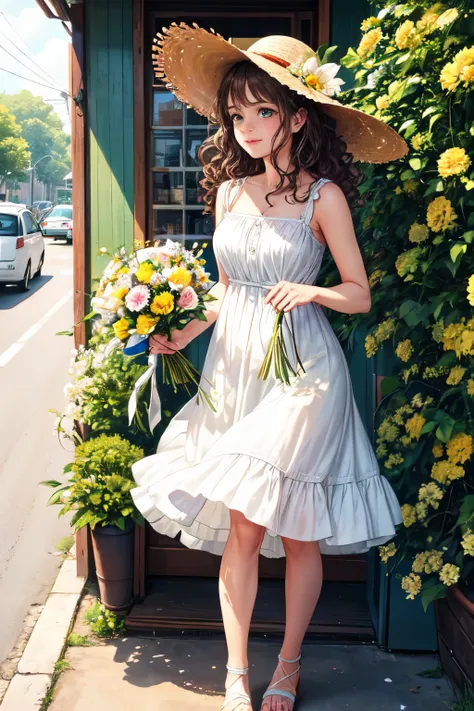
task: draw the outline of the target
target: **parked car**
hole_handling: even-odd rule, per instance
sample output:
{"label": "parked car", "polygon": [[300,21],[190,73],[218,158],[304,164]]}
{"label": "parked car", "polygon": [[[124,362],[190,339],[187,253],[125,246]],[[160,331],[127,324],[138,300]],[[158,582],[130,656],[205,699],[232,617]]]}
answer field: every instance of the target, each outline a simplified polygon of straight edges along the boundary
{"label": "parked car", "polygon": [[31,211],[20,205],[0,203],[0,283],[7,284],[17,284],[24,291],[28,291],[30,279],[41,274],[42,267],[44,263],[45,247],[42,230]]}
{"label": "parked car", "polygon": [[59,236],[65,238],[72,243],[72,231],[73,227],[72,212],[72,205],[64,205],[56,205],[44,220],[41,220],[41,225],[44,235],[54,237],[56,240]]}
{"label": "parked car", "polygon": [[37,220],[39,220],[42,213],[47,209],[53,207],[53,203],[48,200],[42,200],[40,201],[35,201],[31,207],[31,211]]}

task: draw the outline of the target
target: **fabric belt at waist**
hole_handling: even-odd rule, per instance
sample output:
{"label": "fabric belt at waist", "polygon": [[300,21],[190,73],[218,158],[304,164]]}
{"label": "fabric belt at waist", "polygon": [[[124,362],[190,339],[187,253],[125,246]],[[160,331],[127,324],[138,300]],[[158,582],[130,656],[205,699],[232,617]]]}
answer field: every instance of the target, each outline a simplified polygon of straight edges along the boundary
{"label": "fabric belt at waist", "polygon": [[263,289],[267,289],[273,287],[275,284],[250,281],[229,278],[229,283],[234,284],[257,287]]}

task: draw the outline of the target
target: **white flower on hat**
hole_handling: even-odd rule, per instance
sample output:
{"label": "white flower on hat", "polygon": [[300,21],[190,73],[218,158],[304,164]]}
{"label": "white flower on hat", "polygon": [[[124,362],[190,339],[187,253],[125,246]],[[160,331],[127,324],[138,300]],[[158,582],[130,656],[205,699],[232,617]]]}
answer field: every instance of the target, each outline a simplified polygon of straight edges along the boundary
{"label": "white flower on hat", "polygon": [[319,62],[316,56],[309,58],[303,65],[302,70],[303,77],[305,77],[310,74],[315,74],[320,66]]}

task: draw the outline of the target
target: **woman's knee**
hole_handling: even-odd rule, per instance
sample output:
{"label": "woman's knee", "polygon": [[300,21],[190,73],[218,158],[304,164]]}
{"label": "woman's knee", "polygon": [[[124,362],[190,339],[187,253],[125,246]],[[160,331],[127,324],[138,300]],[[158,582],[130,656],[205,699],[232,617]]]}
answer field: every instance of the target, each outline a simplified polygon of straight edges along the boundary
{"label": "woman's knee", "polygon": [[312,554],[317,556],[320,555],[319,542],[317,541],[302,541],[285,537],[282,536],[282,541],[284,548],[286,557],[299,557],[306,554],[310,555]]}
{"label": "woman's knee", "polygon": [[247,554],[258,553],[260,549],[265,533],[266,528],[250,521],[240,512],[235,510],[230,510],[231,522],[230,535],[238,546]]}

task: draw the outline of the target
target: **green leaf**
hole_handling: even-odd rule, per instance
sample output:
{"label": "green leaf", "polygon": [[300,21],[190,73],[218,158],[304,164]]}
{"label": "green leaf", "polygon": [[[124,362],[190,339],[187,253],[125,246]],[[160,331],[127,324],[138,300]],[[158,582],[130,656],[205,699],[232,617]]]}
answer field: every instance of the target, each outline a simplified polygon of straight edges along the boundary
{"label": "green leaf", "polygon": [[408,119],[402,124],[398,130],[399,134],[400,133],[410,126],[414,124],[416,120],[412,119]]}
{"label": "green leaf", "polygon": [[457,258],[462,254],[466,253],[467,249],[467,244],[458,243],[454,245],[453,245],[450,250],[450,256],[453,263],[456,262]]}
{"label": "green leaf", "polygon": [[381,393],[383,397],[397,390],[400,385],[398,378],[395,376],[390,376],[388,377],[384,377],[381,382]]}
{"label": "green leaf", "polygon": [[454,424],[454,420],[449,417],[440,423],[437,429],[435,434],[438,439],[444,443],[447,443],[451,437],[453,430]]}
{"label": "green leaf", "polygon": [[429,128],[429,132],[431,133],[433,127],[437,120],[438,120],[444,115],[440,113],[435,115],[430,119]]}
{"label": "green leaf", "polygon": [[427,314],[427,307],[412,300],[407,300],[401,304],[399,311],[400,318],[403,318],[408,326],[415,326],[423,321]]}
{"label": "green leaf", "polygon": [[53,487],[57,487],[62,485],[63,483],[56,480],[43,480],[45,481],[40,481],[39,484],[42,485]]}
{"label": "green leaf", "polygon": [[56,332],[56,334],[54,335],[61,336],[74,336],[73,331],[59,331],[61,332]]}
{"label": "green leaf", "polygon": [[361,59],[353,49],[349,47],[347,54],[341,58],[340,63],[343,66],[350,69],[357,66],[361,63]]}
{"label": "green leaf", "polygon": [[474,495],[468,495],[464,497],[462,505],[461,505],[458,519],[455,526],[458,526],[468,523],[470,521],[474,518]]}
{"label": "green leaf", "polygon": [[425,678],[441,678],[444,676],[444,672],[442,666],[438,666],[421,672],[417,672],[416,675]]}
{"label": "green leaf", "polygon": [[409,160],[409,165],[416,171],[420,171],[422,166],[422,163],[420,158],[416,157],[413,158]]}
{"label": "green leaf", "polygon": [[462,236],[466,243],[470,244],[473,241],[474,237],[474,230],[470,230],[466,232],[462,235]]}
{"label": "green leaf", "polygon": [[93,317],[97,315],[96,312],[92,311],[91,311],[81,319],[79,323],[88,321],[92,319]]}
{"label": "green leaf", "polygon": [[429,421],[424,424],[421,431],[421,435],[429,433],[433,431],[438,425],[438,423],[434,421]]}
{"label": "green leaf", "polygon": [[427,588],[422,588],[421,593],[421,598],[424,611],[426,612],[428,607],[430,603],[437,599],[444,598],[446,595],[447,586],[442,583],[438,583]]}
{"label": "green leaf", "polygon": [[422,118],[424,118],[434,113],[438,110],[439,107],[437,106],[431,106],[429,107],[423,111],[422,116]]}

